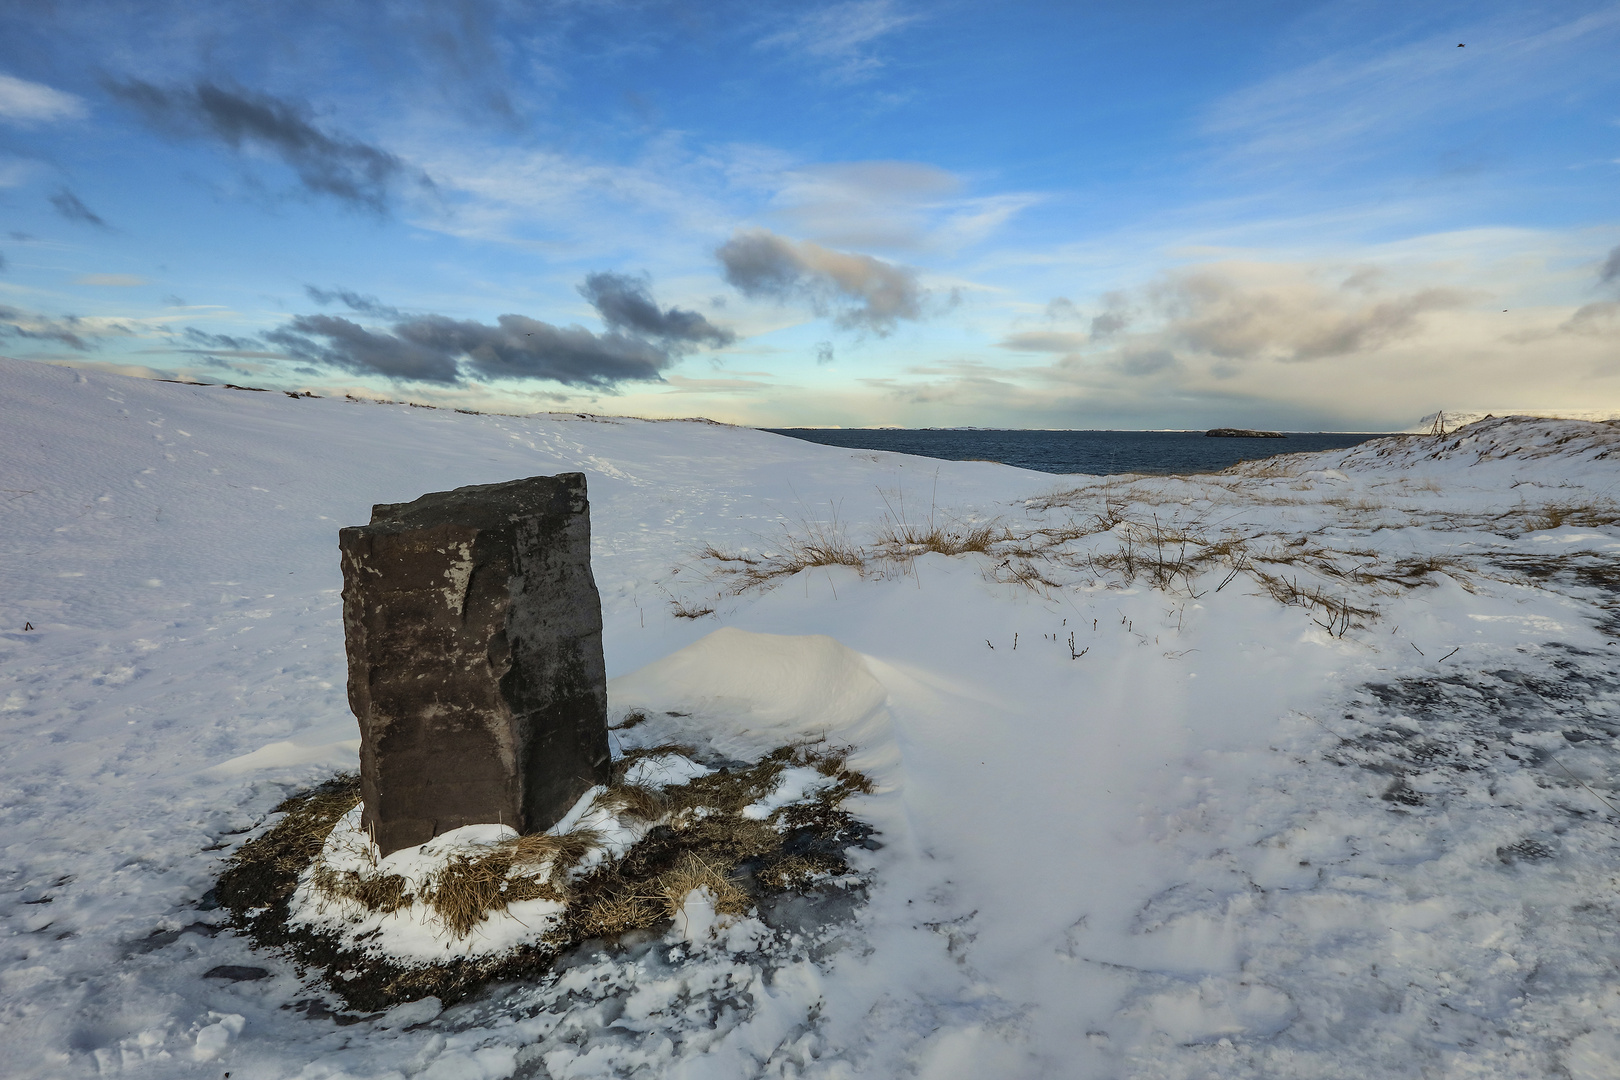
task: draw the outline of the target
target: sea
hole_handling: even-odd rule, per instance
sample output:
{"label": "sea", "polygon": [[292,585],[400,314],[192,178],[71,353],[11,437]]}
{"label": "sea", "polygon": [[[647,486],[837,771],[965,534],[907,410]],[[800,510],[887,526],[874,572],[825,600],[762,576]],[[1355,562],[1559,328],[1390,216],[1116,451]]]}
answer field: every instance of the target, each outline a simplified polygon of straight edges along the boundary
{"label": "sea", "polygon": [[984,460],[1050,473],[1107,475],[1126,473],[1165,474],[1214,471],[1242,462],[1283,454],[1345,448],[1389,433],[1286,432],[1284,438],[1243,438],[1209,437],[1202,431],[1118,431],[1102,430],[782,428],[765,430],[822,444],[857,449],[894,452],[950,460]]}

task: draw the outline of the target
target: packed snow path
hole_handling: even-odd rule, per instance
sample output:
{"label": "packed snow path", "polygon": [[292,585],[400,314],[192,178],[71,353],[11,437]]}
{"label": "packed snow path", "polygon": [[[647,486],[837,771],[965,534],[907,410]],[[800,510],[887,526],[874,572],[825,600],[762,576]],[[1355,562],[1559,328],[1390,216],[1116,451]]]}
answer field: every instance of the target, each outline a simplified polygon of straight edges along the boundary
{"label": "packed snow path", "polygon": [[[1056,478],[999,466],[847,451],[709,423],[496,416],[169,384],[0,360],[0,1055],[10,1076],[385,1077],[791,1076],[1062,1077],[1612,1076],[1620,1053],[1619,669],[1615,663],[1616,435],[1612,425],[1495,420],[1451,440],[1405,440],[1192,478]],[[422,492],[574,469],[588,473],[614,708],[658,707],[736,732],[842,737],[880,788],[851,806],[881,831],[865,906],[797,936],[749,921],[575,957],[550,983],[504,987],[444,1011],[430,998],[375,1017],[346,1016],[281,960],[251,952],[204,899],[222,861],[288,792],[355,765],[355,730],[345,702],[336,528]],[[1029,558],[929,554],[802,570],[746,589],[703,549],[777,563],[798,537],[836,535],[871,555],[883,527],[931,518],[966,528],[993,520],[1055,542]],[[1296,589],[1284,597],[1214,560],[1150,585],[1168,530],[1212,542]]]}

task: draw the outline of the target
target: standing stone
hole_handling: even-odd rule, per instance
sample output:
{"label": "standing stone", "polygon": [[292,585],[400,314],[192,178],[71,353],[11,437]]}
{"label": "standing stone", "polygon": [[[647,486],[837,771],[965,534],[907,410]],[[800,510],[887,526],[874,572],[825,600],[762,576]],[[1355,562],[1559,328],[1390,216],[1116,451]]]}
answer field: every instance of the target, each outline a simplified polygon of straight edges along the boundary
{"label": "standing stone", "polygon": [[609,761],[600,598],[590,568],[589,516],[584,474],[568,473],[428,494],[410,503],[376,505],[369,525],[340,529],[349,699],[360,726],[363,822],[385,855],[467,824],[505,823],[525,834],[552,827],[590,786],[608,781]]}

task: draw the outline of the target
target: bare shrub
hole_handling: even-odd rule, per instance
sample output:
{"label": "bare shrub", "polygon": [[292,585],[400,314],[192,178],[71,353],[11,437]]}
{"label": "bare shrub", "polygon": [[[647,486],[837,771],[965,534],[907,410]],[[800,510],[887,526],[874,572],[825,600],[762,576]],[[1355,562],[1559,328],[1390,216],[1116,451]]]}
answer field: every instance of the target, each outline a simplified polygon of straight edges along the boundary
{"label": "bare shrub", "polygon": [[715,609],[712,605],[688,602],[678,598],[670,600],[673,617],[693,620],[714,614]]}

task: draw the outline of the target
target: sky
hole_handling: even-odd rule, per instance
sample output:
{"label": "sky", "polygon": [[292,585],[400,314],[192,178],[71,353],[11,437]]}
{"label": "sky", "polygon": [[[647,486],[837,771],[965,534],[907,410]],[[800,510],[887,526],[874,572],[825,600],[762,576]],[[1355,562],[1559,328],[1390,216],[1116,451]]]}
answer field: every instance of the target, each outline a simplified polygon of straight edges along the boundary
{"label": "sky", "polygon": [[1435,411],[1620,410],[1620,3],[914,2],[283,2],[225,5],[186,0],[14,0],[0,8],[0,355],[143,375],[511,412],[558,411],[712,419],[759,426],[1400,429]]}

